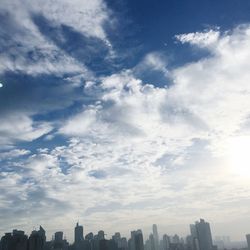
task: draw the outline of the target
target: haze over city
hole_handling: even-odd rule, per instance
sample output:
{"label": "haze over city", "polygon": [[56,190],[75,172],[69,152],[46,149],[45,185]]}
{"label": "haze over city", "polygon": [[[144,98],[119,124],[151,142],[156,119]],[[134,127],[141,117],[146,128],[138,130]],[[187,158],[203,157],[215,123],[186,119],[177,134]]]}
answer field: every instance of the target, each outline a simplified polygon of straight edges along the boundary
{"label": "haze over city", "polygon": [[141,229],[146,237],[150,235],[153,224],[157,224],[160,232],[185,237],[190,234],[190,224],[202,218],[209,222],[214,236],[229,236],[232,241],[246,241],[245,235],[250,233],[250,12],[250,0],[206,0],[202,1],[150,0],[0,0],[0,228],[0,236],[15,229],[24,230],[27,234],[43,225],[48,237],[61,230],[73,242],[73,229],[78,221],[89,232],[104,231],[111,237],[115,231],[129,238],[131,230]]}

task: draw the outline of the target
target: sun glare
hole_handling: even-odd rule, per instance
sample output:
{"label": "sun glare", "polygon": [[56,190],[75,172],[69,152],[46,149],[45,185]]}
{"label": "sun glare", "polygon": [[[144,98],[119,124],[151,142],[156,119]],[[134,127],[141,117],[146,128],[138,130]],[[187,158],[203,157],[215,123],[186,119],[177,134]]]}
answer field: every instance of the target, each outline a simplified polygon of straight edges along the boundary
{"label": "sun glare", "polygon": [[235,137],[231,139],[230,140],[227,146],[228,146],[228,153],[227,151],[229,164],[233,173],[247,177],[250,176],[250,136],[241,136],[239,137]]}

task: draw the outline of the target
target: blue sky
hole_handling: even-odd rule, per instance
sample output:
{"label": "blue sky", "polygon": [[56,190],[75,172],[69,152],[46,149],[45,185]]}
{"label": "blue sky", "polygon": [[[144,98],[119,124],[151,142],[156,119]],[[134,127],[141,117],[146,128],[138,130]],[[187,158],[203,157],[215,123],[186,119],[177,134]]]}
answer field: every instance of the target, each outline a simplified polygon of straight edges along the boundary
{"label": "blue sky", "polygon": [[3,0],[0,5],[0,169],[0,185],[2,191],[0,195],[0,232],[9,231],[13,228],[23,228],[28,232],[40,223],[51,233],[62,228],[71,239],[73,225],[78,221],[86,226],[86,231],[95,231],[102,228],[110,234],[114,231],[120,231],[126,235],[130,229],[142,228],[147,233],[152,223],[158,224],[160,231],[171,234],[178,233],[185,236],[188,232],[188,225],[202,216],[212,223],[214,235],[230,235],[235,239],[243,239],[246,232],[250,232],[249,195],[250,161],[247,150],[250,145],[250,84],[249,60],[250,52],[250,2],[245,0],[195,1],[116,1],[90,0],[58,1]]}

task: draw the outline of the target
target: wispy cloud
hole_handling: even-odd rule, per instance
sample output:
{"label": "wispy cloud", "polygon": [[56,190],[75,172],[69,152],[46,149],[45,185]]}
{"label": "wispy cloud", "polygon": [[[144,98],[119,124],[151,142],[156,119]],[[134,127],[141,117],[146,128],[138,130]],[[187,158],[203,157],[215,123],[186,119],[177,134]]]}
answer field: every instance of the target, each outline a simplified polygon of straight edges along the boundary
{"label": "wispy cloud", "polygon": [[[241,212],[245,215],[249,204],[248,197],[250,190],[244,186],[246,182],[232,175],[223,164],[222,146],[225,140],[236,135],[244,135],[249,133],[250,97],[249,74],[250,33],[247,25],[222,34],[219,30],[177,35],[176,38],[182,43],[188,43],[194,48],[210,50],[209,56],[174,69],[169,69],[167,59],[159,52],[148,53],[135,67],[104,75],[94,75],[91,69],[92,65],[87,66],[68,51],[59,46],[65,37],[57,37],[60,41],[56,44],[54,37],[47,38],[33,21],[32,14],[42,15],[59,32],[64,25],[87,37],[95,37],[109,48],[103,25],[109,15],[104,3],[95,0],[86,6],[83,1],[76,1],[70,6],[65,2],[46,1],[36,5],[32,3],[15,1],[6,4],[3,13],[14,23],[10,28],[15,29],[16,22],[9,9],[19,6],[17,16],[24,20],[14,37],[8,40],[9,49],[14,43],[13,58],[4,53],[2,72],[11,71],[20,71],[33,75],[59,72],[61,85],[56,85],[52,94],[45,95],[48,102],[25,101],[23,107],[36,103],[32,108],[21,108],[14,105],[8,115],[0,117],[0,144],[19,141],[31,141],[51,132],[51,138],[61,136],[65,140],[62,145],[58,144],[52,148],[45,148],[29,151],[15,149],[9,153],[1,153],[0,157],[6,160],[7,171],[1,173],[2,202],[1,213],[3,223],[11,212],[23,215],[10,221],[11,226],[25,221],[27,229],[33,223],[32,219],[44,222],[48,228],[54,228],[54,221],[63,213],[63,219],[58,223],[67,229],[76,217],[96,225],[102,220],[103,225],[109,227],[118,222],[122,229],[127,227],[127,218],[133,219],[132,226],[165,220],[171,224],[175,217],[175,223],[190,223],[192,213],[223,221],[224,209],[217,210],[219,206],[226,209],[232,218],[239,218],[239,213],[229,203],[241,201]],[[142,74],[150,70],[162,73],[166,83],[158,85],[142,80]],[[54,114],[54,122],[48,122],[45,116],[68,106],[75,106],[63,115]],[[15,154],[22,156],[19,161],[14,159]],[[6,204],[14,208],[7,211]],[[33,54],[27,59],[30,49]],[[20,110],[18,116],[13,110]],[[33,117],[40,114],[40,120]],[[109,214],[112,206],[112,220]],[[206,192],[204,199],[199,198]],[[47,217],[54,217],[48,222]]]}

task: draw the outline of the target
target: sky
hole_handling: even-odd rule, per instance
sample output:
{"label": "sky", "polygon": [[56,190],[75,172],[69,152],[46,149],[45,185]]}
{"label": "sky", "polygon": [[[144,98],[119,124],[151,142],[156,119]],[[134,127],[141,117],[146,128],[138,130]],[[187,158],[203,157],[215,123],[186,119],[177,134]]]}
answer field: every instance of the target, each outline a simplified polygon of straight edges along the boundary
{"label": "sky", "polygon": [[115,230],[129,236],[129,231],[140,228],[147,234],[155,222],[161,233],[188,235],[189,225],[200,218],[210,222],[213,235],[229,235],[234,240],[244,240],[245,234],[250,232],[250,119],[250,2],[246,0],[154,0],[69,0],[2,0],[0,4],[0,229],[0,235],[15,228],[23,229],[28,233],[41,224],[50,236],[54,231],[63,230],[68,239],[72,239],[74,226],[77,221],[84,226],[84,232],[104,230],[110,237]]}

